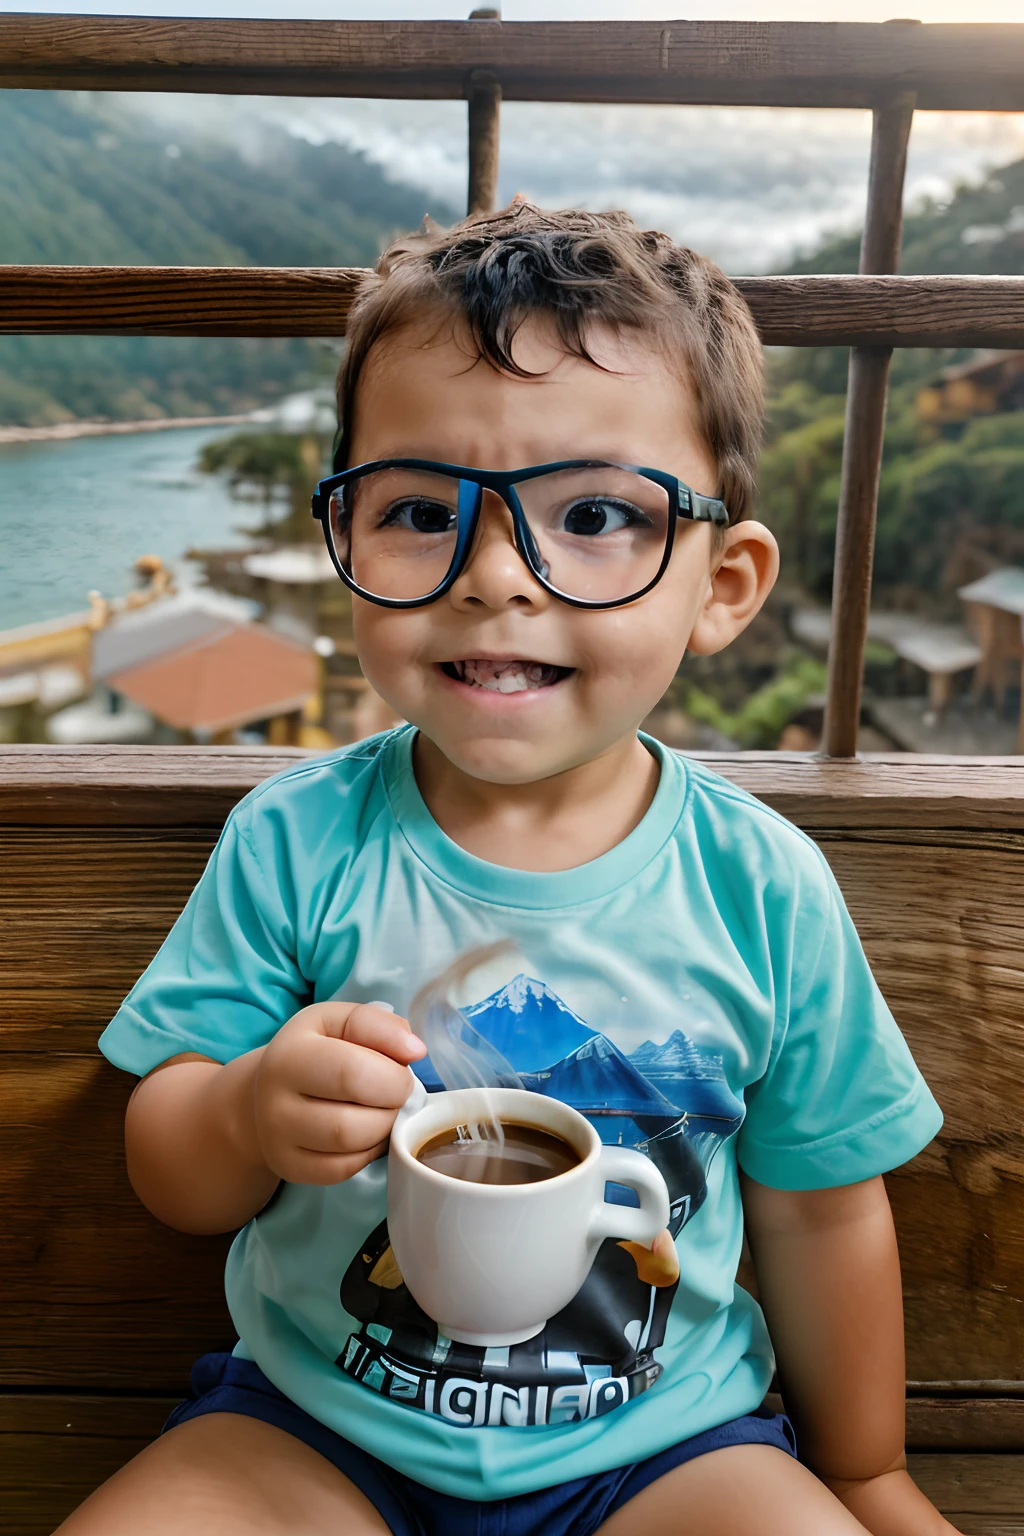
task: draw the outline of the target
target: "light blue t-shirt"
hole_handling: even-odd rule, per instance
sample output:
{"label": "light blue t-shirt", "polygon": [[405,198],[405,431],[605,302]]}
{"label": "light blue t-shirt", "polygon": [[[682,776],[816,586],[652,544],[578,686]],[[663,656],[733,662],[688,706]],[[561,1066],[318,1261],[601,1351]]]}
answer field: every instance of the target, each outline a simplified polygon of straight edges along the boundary
{"label": "light blue t-shirt", "polygon": [[[488,864],[458,847],[435,824],[414,782],[411,727],[294,767],[257,788],[236,808],[184,913],[102,1037],[101,1049],[116,1066],[143,1075],[174,1054],[195,1051],[224,1062],[267,1042],[300,1007],[315,999],[386,1000],[404,1014],[415,991],[467,947],[511,937],[518,952],[473,975],[460,1002],[475,1028],[501,1050],[531,1089],[560,1097],[592,1120],[604,1142],[638,1147],[657,1163],[668,1183],[681,1277],[674,1284],[645,1284],[631,1251],[608,1239],[580,1293],[534,1340],[487,1351],[449,1341],[407,1292],[387,1241],[385,1158],[333,1188],[285,1184],[233,1242],[225,1286],[240,1345],[279,1389],[335,1431],[411,1477],[448,1494],[479,1501],[507,1497],[636,1461],[758,1407],[773,1374],[770,1344],[759,1307],[735,1282],[743,1234],[738,1168],[770,1187],[799,1190],[855,1183],[905,1162],[934,1137],[942,1118],[878,990],[834,880],[816,845],[772,811],[705,768],[645,739],[662,767],[654,801],[635,831],[601,858],[565,872],[531,873]],[[429,1065],[417,1068],[429,1087],[438,1085]]]}

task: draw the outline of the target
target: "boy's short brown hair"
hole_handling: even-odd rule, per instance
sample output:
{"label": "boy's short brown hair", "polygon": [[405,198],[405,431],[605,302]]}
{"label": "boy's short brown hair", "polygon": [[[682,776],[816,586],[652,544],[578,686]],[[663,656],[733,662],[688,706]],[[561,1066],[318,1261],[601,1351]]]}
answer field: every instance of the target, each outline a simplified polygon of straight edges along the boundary
{"label": "boy's short brown hair", "polygon": [[530,315],[550,316],[567,351],[592,361],[586,336],[594,322],[650,336],[693,386],[705,440],[719,471],[718,493],[735,523],[750,514],[754,504],[763,412],[761,344],[750,312],[734,286],[714,263],[657,232],[641,231],[625,212],[544,211],[519,198],[498,213],[473,216],[445,230],[426,221],[422,230],[391,243],[360,288],[349,317],[347,351],[338,378],[338,404],[343,433],[336,465],[347,465],[346,438],[353,415],[359,378],[371,350],[380,339],[433,313],[449,314],[464,324],[480,356],[498,370],[523,375],[513,355],[515,332]]}

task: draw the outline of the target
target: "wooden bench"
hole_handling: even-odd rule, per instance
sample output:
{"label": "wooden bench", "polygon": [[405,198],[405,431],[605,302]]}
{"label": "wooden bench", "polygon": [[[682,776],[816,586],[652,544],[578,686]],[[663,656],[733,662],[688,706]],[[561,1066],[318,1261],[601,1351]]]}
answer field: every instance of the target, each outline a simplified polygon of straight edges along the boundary
{"label": "wooden bench", "polygon": [[[55,749],[22,747],[0,753],[1,1158],[0,1171],[0,1525],[6,1536],[44,1536],[88,1492],[150,1439],[185,1386],[193,1358],[234,1339],[221,1294],[225,1240],[181,1236],[160,1226],[136,1202],[124,1173],[121,1121],[132,1081],[98,1057],[96,1038],[178,914],[233,803],[251,786],[298,755],[234,749]],[[1024,1028],[1024,767],[1020,762],[894,758],[842,764],[798,756],[745,754],[716,760],[719,768],[815,836],[838,876],[880,983],[947,1115],[939,1141],[889,1181],[904,1263],[909,1375],[908,1434],[914,1477],[968,1536],[1024,1534]]]}

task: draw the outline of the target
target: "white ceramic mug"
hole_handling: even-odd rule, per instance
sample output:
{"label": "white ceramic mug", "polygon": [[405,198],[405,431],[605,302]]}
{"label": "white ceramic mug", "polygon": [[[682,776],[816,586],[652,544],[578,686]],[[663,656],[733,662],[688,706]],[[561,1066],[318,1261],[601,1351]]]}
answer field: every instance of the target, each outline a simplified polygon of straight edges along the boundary
{"label": "white ceramic mug", "polygon": [[[516,1089],[471,1089],[428,1094],[417,1081],[392,1130],[388,1171],[388,1227],[395,1259],[412,1296],[448,1339],[485,1347],[509,1346],[531,1338],[571,1300],[585,1282],[601,1242],[610,1237],[650,1245],[669,1220],[669,1196],[662,1175],[648,1158],[632,1149],[602,1145],[596,1131],[582,1115],[557,1099]],[[416,1153],[434,1136],[457,1125],[489,1118],[494,1113],[503,1121],[539,1127],[569,1142],[582,1160],[570,1170],[536,1183],[508,1185],[476,1183],[451,1177],[417,1162]],[[607,1181],[631,1187],[639,1197],[639,1208],[610,1204],[604,1199]]]}

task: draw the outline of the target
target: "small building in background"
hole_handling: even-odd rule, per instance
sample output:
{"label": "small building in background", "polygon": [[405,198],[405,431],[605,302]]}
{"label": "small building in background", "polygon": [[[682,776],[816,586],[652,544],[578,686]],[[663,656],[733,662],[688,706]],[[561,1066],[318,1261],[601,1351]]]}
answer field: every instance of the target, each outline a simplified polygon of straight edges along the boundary
{"label": "small building in background", "polygon": [[916,411],[920,421],[942,427],[958,427],[977,416],[1024,410],[1024,351],[986,351],[967,362],[949,367],[917,392]]}
{"label": "small building in background", "polygon": [[[966,624],[981,653],[974,675],[972,693],[977,700],[991,693],[998,709],[1005,714],[1011,692],[1018,690],[1024,702],[1024,568],[1008,566],[992,570],[978,579],[958,589],[958,596],[964,604]],[[1021,714],[1019,751],[1024,752],[1024,706]]]}
{"label": "small building in background", "polygon": [[46,716],[89,692],[92,633],[92,609],[53,620],[0,631],[0,744],[39,740]]}
{"label": "small building in background", "polygon": [[314,649],[250,619],[252,605],[224,595],[206,591],[183,593],[143,610],[116,618],[94,636],[92,666],[93,693],[87,701],[58,712],[47,721],[47,739],[60,743],[150,741],[165,742],[233,742],[239,732],[274,745],[301,744],[305,719],[319,712],[321,661]]}
{"label": "small building in background", "polygon": [[159,556],[143,555],[133,563],[138,586],[124,596],[109,601],[96,591],[89,592],[89,608],[69,615],[0,632],[0,743],[16,743],[45,739],[47,719],[59,709],[89,694],[92,686],[93,647],[96,634],[115,619],[166,601],[175,591],[173,576]]}

